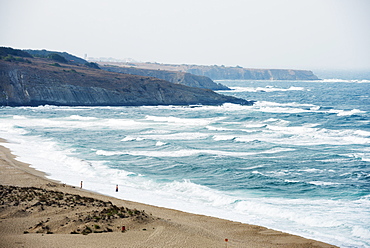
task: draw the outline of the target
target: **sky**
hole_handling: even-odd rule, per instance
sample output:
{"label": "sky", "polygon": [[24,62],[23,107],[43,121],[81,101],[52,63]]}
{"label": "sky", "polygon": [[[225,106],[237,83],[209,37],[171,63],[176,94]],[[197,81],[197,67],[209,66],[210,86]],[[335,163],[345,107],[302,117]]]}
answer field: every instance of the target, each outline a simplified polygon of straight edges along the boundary
{"label": "sky", "polygon": [[68,52],[79,57],[111,57],[119,59],[132,58],[136,61],[181,64],[240,66],[248,68],[307,69],[348,69],[353,70],[370,69],[370,0],[51,0],[0,0],[0,46],[22,49],[43,49],[55,51]]}

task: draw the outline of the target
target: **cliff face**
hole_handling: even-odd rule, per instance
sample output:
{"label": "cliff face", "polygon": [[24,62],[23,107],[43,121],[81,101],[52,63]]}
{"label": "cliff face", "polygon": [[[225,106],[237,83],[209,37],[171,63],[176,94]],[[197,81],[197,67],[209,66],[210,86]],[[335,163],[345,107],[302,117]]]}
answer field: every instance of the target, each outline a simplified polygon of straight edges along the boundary
{"label": "cliff face", "polygon": [[302,70],[296,70],[274,69],[250,69],[235,67],[206,66],[190,66],[186,71],[197,75],[201,75],[209,77],[214,80],[228,79],[233,80],[318,80],[317,76],[314,75],[312,71]]}
{"label": "cliff face", "polygon": [[304,70],[273,69],[251,69],[239,67],[229,67],[213,65],[214,66],[190,65],[183,64],[181,65],[168,64],[150,63],[135,63],[131,62],[129,63],[111,63],[121,66],[138,68],[142,69],[174,71],[191,73],[191,74],[208,77],[213,80],[318,80],[318,76],[314,75],[312,71]]}
{"label": "cliff face", "polygon": [[154,70],[134,68],[129,67],[107,66],[100,66],[100,68],[109,71],[137,75],[154,77],[168,81],[172,83],[185,85],[187,86],[207,89],[216,90],[229,90],[229,88],[221,84],[213,82],[211,79],[205,76],[201,76],[183,72],[168,71],[162,70]]}
{"label": "cliff face", "polygon": [[52,105],[83,106],[128,106],[151,105],[190,105],[194,104],[217,105],[228,102],[239,104],[250,105],[254,103],[252,102],[228,96],[221,95],[209,90],[194,88],[172,83],[152,77],[146,77],[109,72],[101,70],[92,69],[77,65],[59,64],[50,64],[50,61],[43,59],[30,59],[30,63],[10,62],[0,60],[0,105],[5,106],[34,106],[47,104]]}

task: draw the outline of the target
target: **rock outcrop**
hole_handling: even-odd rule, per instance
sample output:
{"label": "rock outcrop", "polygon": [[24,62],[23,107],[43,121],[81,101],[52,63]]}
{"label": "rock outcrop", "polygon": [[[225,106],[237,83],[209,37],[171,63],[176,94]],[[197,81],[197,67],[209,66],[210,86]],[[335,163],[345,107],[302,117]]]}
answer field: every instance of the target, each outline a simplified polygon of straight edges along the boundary
{"label": "rock outcrop", "polygon": [[130,74],[135,75],[155,77],[161,79],[168,81],[172,83],[185,85],[187,86],[207,89],[216,90],[229,90],[229,88],[219,83],[215,83],[209,78],[205,76],[201,76],[183,72],[170,71],[162,70],[154,70],[135,68],[130,67],[108,66],[100,65],[100,68],[108,71],[115,72]]}
{"label": "rock outcrop", "polygon": [[30,58],[26,62],[8,61],[0,60],[0,105],[5,106],[35,106],[48,104],[53,105],[78,106],[130,106],[153,105],[191,105],[195,104],[212,105],[219,105],[225,103],[231,103],[247,105],[252,105],[253,101],[248,101],[229,96],[218,94],[210,90],[196,88],[172,83],[156,78],[124,74],[89,68],[81,65],[54,63],[50,60],[38,58]]}

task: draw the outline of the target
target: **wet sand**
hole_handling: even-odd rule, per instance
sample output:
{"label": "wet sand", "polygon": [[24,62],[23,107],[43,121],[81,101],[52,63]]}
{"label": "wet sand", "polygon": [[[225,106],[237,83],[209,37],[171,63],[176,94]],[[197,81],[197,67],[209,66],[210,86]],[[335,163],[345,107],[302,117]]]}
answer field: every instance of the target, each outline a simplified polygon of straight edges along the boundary
{"label": "wet sand", "polygon": [[[335,246],[258,226],[239,223],[206,216],[192,214],[170,209],[162,208],[114,198],[89,191],[47,179],[44,173],[36,170],[21,162],[17,161],[15,156],[6,147],[0,146],[0,195],[0,247],[38,247],[92,247],[173,248],[201,247],[206,248],[282,247],[286,248],[315,247],[337,247]],[[125,230],[122,232],[123,225]]]}

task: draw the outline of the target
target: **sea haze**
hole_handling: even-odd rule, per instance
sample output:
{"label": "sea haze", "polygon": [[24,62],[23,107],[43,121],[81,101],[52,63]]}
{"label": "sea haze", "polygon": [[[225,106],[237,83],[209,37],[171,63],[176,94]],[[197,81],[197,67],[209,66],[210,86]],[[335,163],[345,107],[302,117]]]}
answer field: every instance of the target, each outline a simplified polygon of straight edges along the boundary
{"label": "sea haze", "polygon": [[[219,93],[256,101],[254,106],[227,104],[218,106],[84,107],[57,107],[53,106],[5,108],[0,108],[0,137],[9,140],[6,144],[21,160],[47,173],[49,177],[78,187],[83,180],[84,188],[124,199],[263,226],[344,247],[370,247],[370,80],[336,80],[314,81],[217,81],[233,89]],[[119,185],[119,192],[115,192],[115,184]]]}

